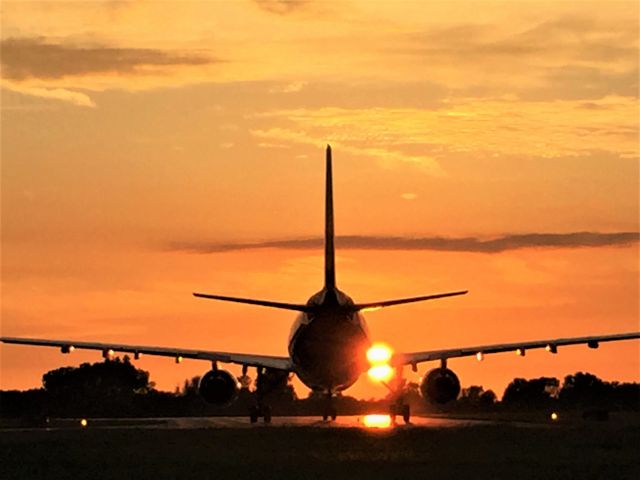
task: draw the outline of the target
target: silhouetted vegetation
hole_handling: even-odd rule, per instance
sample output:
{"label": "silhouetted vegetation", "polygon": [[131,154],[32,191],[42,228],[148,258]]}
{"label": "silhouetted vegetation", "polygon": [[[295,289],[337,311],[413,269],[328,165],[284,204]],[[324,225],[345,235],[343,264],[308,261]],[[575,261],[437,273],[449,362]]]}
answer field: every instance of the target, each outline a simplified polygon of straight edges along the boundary
{"label": "silhouetted vegetation", "polygon": [[[0,391],[0,412],[3,417],[38,419],[50,417],[139,417],[246,415],[257,400],[257,393],[250,388],[250,382],[244,382],[235,401],[227,406],[217,406],[207,403],[198,392],[200,377],[189,378],[174,392],[159,392],[149,380],[149,373],[135,367],[127,356],[97,363],[56,369],[43,374],[43,388],[25,391]],[[606,382],[591,374],[580,372],[566,377],[561,385],[558,379],[545,377],[530,379],[515,378],[506,388],[502,401],[498,401],[496,394],[479,386],[463,388],[458,399],[444,406],[432,406],[420,396],[418,384],[409,381],[405,387],[405,402],[409,404],[413,413],[461,413],[563,409],[597,413],[598,418],[610,410],[640,410],[640,383]],[[290,382],[290,376],[280,375],[269,383],[267,400],[271,407],[274,415],[319,415],[326,401],[323,395],[312,392],[305,398],[299,398]],[[342,416],[374,412],[387,412],[393,400],[390,396],[380,399],[361,400],[345,395],[338,395],[333,403]]]}

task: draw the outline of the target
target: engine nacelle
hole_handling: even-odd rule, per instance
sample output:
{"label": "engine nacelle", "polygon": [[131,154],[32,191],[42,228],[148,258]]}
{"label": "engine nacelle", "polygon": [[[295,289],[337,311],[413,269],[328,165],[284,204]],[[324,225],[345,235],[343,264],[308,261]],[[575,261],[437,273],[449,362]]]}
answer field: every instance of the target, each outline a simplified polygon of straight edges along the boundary
{"label": "engine nacelle", "polygon": [[436,368],[428,372],[422,379],[420,385],[420,391],[423,397],[432,403],[441,404],[447,403],[457,398],[460,392],[460,383],[458,378],[453,371],[447,368]]}
{"label": "engine nacelle", "polygon": [[201,379],[198,387],[200,395],[208,402],[217,405],[225,405],[230,403],[236,398],[239,389],[237,379],[230,372],[223,370],[210,370]]}

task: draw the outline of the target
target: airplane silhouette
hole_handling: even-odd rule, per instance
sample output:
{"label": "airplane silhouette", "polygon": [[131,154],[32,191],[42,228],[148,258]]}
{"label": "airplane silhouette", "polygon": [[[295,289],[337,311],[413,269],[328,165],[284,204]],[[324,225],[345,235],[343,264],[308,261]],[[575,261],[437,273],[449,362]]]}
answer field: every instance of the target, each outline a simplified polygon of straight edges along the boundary
{"label": "airplane silhouette", "polygon": [[[299,312],[291,333],[288,347],[289,357],[136,345],[9,337],[0,337],[0,341],[10,344],[59,347],[64,354],[77,349],[101,350],[104,358],[110,358],[117,352],[133,353],[136,360],[142,354],[173,357],[178,362],[185,358],[205,360],[212,362],[212,368],[204,374],[199,385],[200,394],[211,403],[223,405],[235,400],[239,387],[238,379],[226,370],[219,368],[219,363],[241,364],[245,380],[249,366],[257,368],[257,403],[250,413],[252,423],[262,416],[267,423],[272,419],[266,399],[270,390],[286,381],[290,373],[294,373],[309,388],[325,395],[327,400],[323,413],[323,419],[336,418],[337,413],[331,402],[332,396],[352,386],[369,367],[367,353],[371,345],[362,311],[467,294],[466,290],[366,303],[356,303],[336,286],[331,146],[327,146],[326,155],[324,286],[304,304],[287,303],[200,293],[193,293],[195,297],[275,308]],[[591,348],[596,348],[603,342],[640,338],[640,331],[617,334],[562,338],[394,354],[387,359],[389,367],[396,370],[398,380],[392,388],[395,399],[390,407],[391,416],[401,415],[407,423],[410,419],[409,405],[404,404],[401,378],[403,366],[410,365],[415,372],[419,363],[438,360],[440,365],[428,372],[421,380],[420,391],[424,398],[434,403],[446,403],[458,397],[460,386],[458,376],[446,366],[448,359],[475,355],[480,361],[487,354],[511,351],[523,356],[527,350],[544,348],[551,353],[557,353],[558,347],[577,344],[586,344]]]}

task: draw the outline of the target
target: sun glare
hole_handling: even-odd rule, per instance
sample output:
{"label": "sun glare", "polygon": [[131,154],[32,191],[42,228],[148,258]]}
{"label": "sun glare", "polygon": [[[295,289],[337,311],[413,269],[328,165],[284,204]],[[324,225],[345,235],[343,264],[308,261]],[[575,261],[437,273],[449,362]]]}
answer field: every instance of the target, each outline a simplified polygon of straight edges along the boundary
{"label": "sun glare", "polygon": [[394,369],[388,364],[393,354],[392,350],[388,345],[381,343],[374,343],[369,349],[366,355],[371,367],[368,371],[368,374],[371,379],[378,382],[383,382],[389,380],[394,374]]}
{"label": "sun glare", "polygon": [[394,369],[388,365],[385,364],[381,365],[377,365],[372,367],[368,370],[368,374],[370,378],[376,381],[381,382],[390,380],[394,374]]}
{"label": "sun glare", "polygon": [[380,364],[384,364],[388,363],[391,358],[392,354],[392,350],[388,345],[381,343],[376,343],[371,346],[367,352],[367,358],[370,363],[375,365]]}
{"label": "sun glare", "polygon": [[364,416],[364,425],[368,428],[389,428],[391,425],[391,419],[389,415],[373,414]]}

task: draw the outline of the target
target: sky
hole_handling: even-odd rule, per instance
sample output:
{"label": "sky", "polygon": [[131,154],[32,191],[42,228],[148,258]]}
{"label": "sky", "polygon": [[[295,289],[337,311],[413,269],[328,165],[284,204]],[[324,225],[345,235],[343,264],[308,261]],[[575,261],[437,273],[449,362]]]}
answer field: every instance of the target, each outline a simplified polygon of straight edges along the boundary
{"label": "sky", "polygon": [[[404,352],[570,336],[624,332],[639,330],[638,2],[472,2],[256,0],[190,2],[110,1],[33,2],[5,0],[1,8],[2,335],[128,343],[284,355],[293,316],[288,312],[192,298],[192,290],[301,303],[322,287],[322,258],[324,146],[333,146],[338,286],[359,302],[468,289],[466,296],[391,308],[366,314],[372,338]],[[556,355],[531,351],[523,358],[508,354],[449,361],[464,386],[480,384],[501,394],[513,377],[563,376],[585,370],[608,380],[640,381],[640,342],[631,341],[591,348],[567,346]],[[100,359],[95,351],[61,356],[57,350],[0,345],[0,389],[39,387],[44,371]],[[168,390],[209,368],[204,362],[141,358],[139,362],[159,388]],[[385,389],[363,377],[348,393],[361,398],[384,396]],[[424,364],[407,378],[414,380],[436,365]]]}

